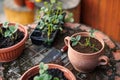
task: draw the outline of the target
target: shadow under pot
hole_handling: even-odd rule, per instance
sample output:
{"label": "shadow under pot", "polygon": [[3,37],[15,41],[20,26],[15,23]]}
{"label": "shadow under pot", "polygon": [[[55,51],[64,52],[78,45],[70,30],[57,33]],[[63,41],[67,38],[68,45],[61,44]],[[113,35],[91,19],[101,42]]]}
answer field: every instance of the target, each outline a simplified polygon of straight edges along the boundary
{"label": "shadow under pot", "polygon": [[57,30],[53,32],[52,33],[49,40],[48,40],[46,32],[45,34],[41,32],[43,31],[41,31],[37,28],[36,27],[30,36],[30,38],[33,44],[38,45],[44,45],[46,47],[52,47],[54,41],[57,34],[58,34],[58,30]]}

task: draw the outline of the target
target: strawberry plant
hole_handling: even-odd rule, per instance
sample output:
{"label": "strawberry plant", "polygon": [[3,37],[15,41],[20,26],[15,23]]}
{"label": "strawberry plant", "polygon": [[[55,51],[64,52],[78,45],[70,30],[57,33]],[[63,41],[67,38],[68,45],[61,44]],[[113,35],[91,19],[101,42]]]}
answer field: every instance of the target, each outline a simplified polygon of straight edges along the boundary
{"label": "strawberry plant", "polygon": [[78,35],[71,38],[71,44],[72,46],[76,46],[78,43],[80,46],[87,47],[88,46],[93,49],[94,52],[94,50],[97,51],[99,50],[95,47],[95,45],[91,43],[90,38],[95,36],[94,35],[95,30],[91,30],[89,31],[90,35],[91,36],[89,36],[85,39],[85,43],[81,43],[80,40],[82,37],[81,35]]}

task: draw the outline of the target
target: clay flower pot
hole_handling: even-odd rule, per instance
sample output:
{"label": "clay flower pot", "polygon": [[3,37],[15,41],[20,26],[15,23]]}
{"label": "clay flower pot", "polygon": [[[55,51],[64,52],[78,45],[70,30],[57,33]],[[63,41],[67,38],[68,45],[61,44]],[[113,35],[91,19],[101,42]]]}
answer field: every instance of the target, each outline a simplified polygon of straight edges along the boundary
{"label": "clay flower pot", "polygon": [[31,10],[33,10],[35,6],[34,1],[30,0],[25,0],[26,7]]}
{"label": "clay flower pot", "polygon": [[[56,64],[48,64],[49,69],[54,68],[56,68],[64,72],[65,77],[69,80],[76,80],[75,76],[71,73],[73,72],[71,72],[66,68]],[[21,77],[20,80],[27,80],[31,77],[39,73],[39,65],[38,65],[36,66],[35,66],[26,71]]]}
{"label": "clay flower pot", "polygon": [[66,45],[68,46],[68,57],[71,63],[76,70],[80,72],[90,72],[94,69],[95,69],[96,66],[102,65],[106,65],[107,64],[109,59],[108,58],[107,56],[103,55],[104,53],[104,48],[105,44],[104,46],[104,41],[97,35],[96,34],[94,38],[98,40],[102,45],[102,47],[99,51],[92,53],[85,53],[79,52],[73,49],[71,45],[71,40],[70,42],[71,38],[72,37],[77,35],[86,36],[86,37],[90,35],[89,34],[88,32],[81,32],[79,33],[74,34],[70,37],[67,36],[67,38],[66,36],[64,40]]}
{"label": "clay flower pot", "polygon": [[[25,41],[27,40],[28,36],[27,30],[24,26],[19,24],[18,27],[19,25],[18,29],[24,33],[24,37],[21,41],[14,45],[9,47],[0,49],[0,62],[8,62],[13,60],[20,56],[20,54],[21,54],[23,50],[25,45]],[[17,23],[9,23],[9,25],[14,25]],[[1,23],[0,26],[2,25]]]}
{"label": "clay flower pot", "polygon": [[14,0],[14,3],[17,5],[21,7],[21,6],[25,6],[25,0]]}

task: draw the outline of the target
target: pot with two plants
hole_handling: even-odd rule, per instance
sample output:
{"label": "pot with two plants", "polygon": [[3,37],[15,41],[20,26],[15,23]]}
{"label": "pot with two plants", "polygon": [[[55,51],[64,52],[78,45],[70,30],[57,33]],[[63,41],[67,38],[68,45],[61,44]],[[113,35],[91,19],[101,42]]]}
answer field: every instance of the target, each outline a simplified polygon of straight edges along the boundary
{"label": "pot with two plants", "polygon": [[55,64],[50,64],[52,63],[48,64],[44,64],[42,61],[40,64],[40,65],[35,66],[26,71],[21,77],[20,80],[76,80],[75,76],[73,75],[71,71],[70,71],[66,68],[62,66]]}
{"label": "pot with two plants", "polygon": [[50,47],[52,46],[55,39],[56,35],[58,35],[59,32],[63,30],[63,27],[64,23],[69,21],[71,22],[73,21],[72,14],[71,12],[69,16],[69,17],[65,19],[66,13],[67,12],[63,11],[62,7],[62,3],[55,0],[50,0],[50,2],[44,2],[44,6],[42,7],[41,8],[37,17],[38,17],[38,21],[37,21],[38,23],[35,29],[32,33],[30,37],[33,44],[40,45],[42,44],[46,47]]}
{"label": "pot with two plants", "polygon": [[94,70],[97,66],[103,65],[107,65],[109,61],[109,58],[105,55],[104,54],[104,49],[105,45],[104,42],[100,36],[95,34],[96,33],[95,30],[91,30],[88,32],[82,32],[73,34],[71,37],[68,36],[64,38],[65,43],[68,47],[68,57],[71,63],[76,70],[80,72],[90,72]]}
{"label": "pot with two plants", "polygon": [[25,40],[26,42],[28,35],[27,37],[28,33],[27,35],[27,29],[22,25],[14,23],[10,23],[6,22],[5,23],[1,23],[0,26],[0,62],[8,62],[13,60],[20,56],[20,54],[21,54],[23,50],[25,45]]}

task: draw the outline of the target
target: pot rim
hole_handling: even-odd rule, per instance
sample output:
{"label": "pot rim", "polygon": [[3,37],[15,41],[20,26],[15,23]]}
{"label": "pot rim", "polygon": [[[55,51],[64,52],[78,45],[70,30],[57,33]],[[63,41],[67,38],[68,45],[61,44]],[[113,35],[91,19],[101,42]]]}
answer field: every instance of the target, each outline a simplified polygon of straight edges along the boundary
{"label": "pot rim", "polygon": [[[70,46],[72,50],[78,53],[78,54],[87,55],[93,55],[98,54],[104,50],[104,46],[105,46],[103,39],[99,37],[100,36],[95,34],[95,37],[92,38],[96,39],[101,43],[102,47],[99,51],[92,53],[87,54],[89,53],[86,54],[81,52],[79,52],[73,49],[71,45],[70,44],[70,40],[68,40],[69,45],[67,46]],[[81,32],[73,34],[70,38],[71,40],[71,37],[81,34],[85,34],[85,36],[88,36],[89,34],[89,32]]]}
{"label": "pot rim", "polygon": [[[57,68],[61,70],[63,72],[69,73],[69,75],[71,78],[71,80],[76,80],[76,79],[72,72],[68,69],[60,65],[51,63],[46,64],[49,66],[49,70],[51,68]],[[32,70],[37,69],[35,68],[39,69],[39,65],[35,65],[37,66],[34,66],[26,71],[20,78],[20,80],[23,80],[24,76],[27,76],[27,72],[28,73]],[[67,78],[67,77],[66,76],[66,78]]]}
{"label": "pot rim", "polygon": [[[21,29],[23,29],[24,37],[21,41],[14,45],[6,48],[2,48],[1,47],[0,52],[4,52],[2,51],[7,52],[9,50],[13,49],[14,48],[18,48],[19,46],[20,45],[27,40],[28,35],[27,28],[24,28],[26,27],[22,25],[17,23],[11,22],[8,24],[13,25],[18,24],[19,28],[18,26],[19,31]],[[1,23],[0,23],[1,26],[3,24]]]}

